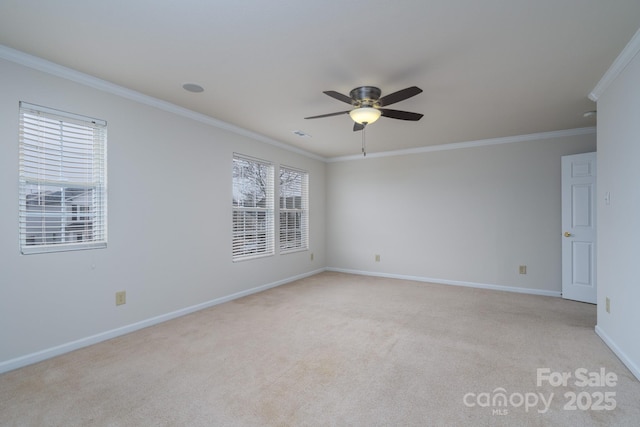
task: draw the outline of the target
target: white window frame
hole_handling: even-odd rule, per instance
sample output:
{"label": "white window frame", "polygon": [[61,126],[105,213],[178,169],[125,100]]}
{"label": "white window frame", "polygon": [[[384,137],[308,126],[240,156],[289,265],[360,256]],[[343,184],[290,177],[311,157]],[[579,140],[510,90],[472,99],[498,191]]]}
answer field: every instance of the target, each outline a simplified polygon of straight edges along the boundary
{"label": "white window frame", "polygon": [[27,254],[105,248],[107,244],[107,174],[106,161],[107,125],[106,121],[35,105],[20,101],[19,108],[19,235],[21,254]]}
{"label": "white window frame", "polygon": [[[284,254],[294,252],[308,250],[309,246],[309,195],[308,187],[309,175],[306,171],[282,165],[281,164],[279,173],[279,241],[280,253]],[[286,179],[283,175],[287,175]]]}
{"label": "white window frame", "polygon": [[275,251],[274,226],[274,168],[273,163],[240,154],[234,152],[233,157],[232,192],[232,258],[234,262],[274,255]]}

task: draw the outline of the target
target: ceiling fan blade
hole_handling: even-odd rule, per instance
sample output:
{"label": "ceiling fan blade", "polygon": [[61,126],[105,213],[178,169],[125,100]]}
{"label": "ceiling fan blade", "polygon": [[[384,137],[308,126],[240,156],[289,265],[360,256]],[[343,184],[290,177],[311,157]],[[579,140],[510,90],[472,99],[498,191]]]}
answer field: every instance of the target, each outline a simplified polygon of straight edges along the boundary
{"label": "ceiling fan blade", "polygon": [[322,92],[333,98],[351,105],[353,104],[353,99],[348,96],[342,94],[335,91],[324,91]]}
{"label": "ceiling fan blade", "polygon": [[422,89],[415,86],[412,86],[385,96],[379,99],[380,106],[385,106],[393,104],[404,100],[414,96],[422,92]]}
{"label": "ceiling fan blade", "polygon": [[379,109],[382,113],[382,116],[391,118],[396,119],[412,121],[416,121],[420,120],[423,116],[423,114],[405,111],[388,109],[381,108]]}
{"label": "ceiling fan blade", "polygon": [[328,117],[340,115],[344,114],[348,114],[350,110],[346,110],[348,111],[344,111],[326,114],[308,117],[305,117],[305,119],[312,119]]}
{"label": "ceiling fan blade", "polygon": [[353,131],[356,132],[356,131],[360,131],[364,129],[365,125],[357,123],[354,123]]}

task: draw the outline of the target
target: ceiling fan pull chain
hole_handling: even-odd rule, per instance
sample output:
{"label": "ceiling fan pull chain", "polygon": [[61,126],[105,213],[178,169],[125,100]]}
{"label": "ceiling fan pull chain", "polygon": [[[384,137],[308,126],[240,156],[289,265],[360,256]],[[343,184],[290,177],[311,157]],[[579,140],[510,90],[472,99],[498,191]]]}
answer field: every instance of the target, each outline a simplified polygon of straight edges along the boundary
{"label": "ceiling fan pull chain", "polygon": [[362,123],[364,124],[364,126],[362,130],[362,152],[364,157],[366,157],[366,144],[365,139],[366,123]]}

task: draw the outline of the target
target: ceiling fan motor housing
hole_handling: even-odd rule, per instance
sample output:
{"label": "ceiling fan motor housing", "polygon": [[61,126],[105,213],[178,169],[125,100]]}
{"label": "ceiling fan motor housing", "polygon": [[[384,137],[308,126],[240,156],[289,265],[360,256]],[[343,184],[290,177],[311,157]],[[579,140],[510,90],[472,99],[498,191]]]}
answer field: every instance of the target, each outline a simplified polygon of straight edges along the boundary
{"label": "ceiling fan motor housing", "polygon": [[381,94],[381,90],[379,88],[371,86],[362,86],[351,90],[350,95],[353,101],[353,105],[357,107],[376,106]]}

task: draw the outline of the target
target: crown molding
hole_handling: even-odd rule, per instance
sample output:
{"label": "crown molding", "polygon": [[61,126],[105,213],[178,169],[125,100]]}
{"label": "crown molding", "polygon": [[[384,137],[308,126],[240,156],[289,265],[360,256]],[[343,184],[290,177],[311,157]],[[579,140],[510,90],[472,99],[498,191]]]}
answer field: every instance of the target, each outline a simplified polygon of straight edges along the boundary
{"label": "crown molding", "polygon": [[55,76],[62,78],[108,93],[171,113],[246,137],[275,146],[279,148],[321,161],[326,161],[326,158],[245,129],[214,118],[141,93],[66,67],[52,62],[8,47],[0,44],[0,58]]}
{"label": "crown molding", "polygon": [[372,158],[389,157],[407,155],[467,148],[479,147],[503,144],[569,137],[596,133],[596,127],[587,127],[581,128],[530,134],[473,141],[443,144],[437,145],[376,153],[368,153],[366,157],[359,155],[354,155],[330,158],[326,161],[330,163],[357,160],[362,160],[366,158]]}
{"label": "crown molding", "polygon": [[600,97],[605,91],[629,64],[640,51],[640,29],[639,29],[622,51],[589,95],[589,98],[596,103]]}

